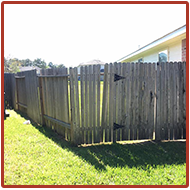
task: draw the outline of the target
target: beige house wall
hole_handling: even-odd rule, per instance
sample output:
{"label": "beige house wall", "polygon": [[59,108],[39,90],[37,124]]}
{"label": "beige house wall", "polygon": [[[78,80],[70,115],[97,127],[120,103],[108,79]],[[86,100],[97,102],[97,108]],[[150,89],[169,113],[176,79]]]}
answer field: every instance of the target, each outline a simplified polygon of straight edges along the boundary
{"label": "beige house wall", "polygon": [[182,35],[176,37],[154,47],[150,49],[135,55],[121,62],[138,62],[138,60],[142,58],[143,60],[143,62],[158,62],[159,58],[158,59],[159,52],[166,50],[168,51],[168,61],[182,61],[182,40],[185,39],[186,39],[186,34],[182,34]]}

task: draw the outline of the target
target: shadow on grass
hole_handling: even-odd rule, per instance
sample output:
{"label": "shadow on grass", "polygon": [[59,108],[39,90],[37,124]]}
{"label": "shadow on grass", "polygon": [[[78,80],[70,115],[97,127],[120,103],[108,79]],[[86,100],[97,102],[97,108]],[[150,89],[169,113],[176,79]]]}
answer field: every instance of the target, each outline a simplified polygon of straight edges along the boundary
{"label": "shadow on grass", "polygon": [[[90,146],[82,147],[73,147],[70,142],[65,141],[62,136],[57,133],[51,129],[47,127],[43,127],[32,122],[33,126],[43,134],[47,137],[53,141],[62,148],[72,152],[79,156],[80,158],[85,160],[92,165],[98,170],[106,170],[106,166],[115,167],[123,167],[127,166],[131,168],[133,167],[137,167],[143,168],[147,171],[147,165],[152,165],[150,166],[155,167],[158,165],[171,165],[176,164],[174,165],[182,164],[186,163],[186,142],[179,142],[174,141],[166,142],[159,142],[149,141],[140,143],[128,144],[122,145],[124,144],[115,143],[108,145],[103,144],[99,145]],[[27,119],[28,117],[18,112],[16,112]]]}

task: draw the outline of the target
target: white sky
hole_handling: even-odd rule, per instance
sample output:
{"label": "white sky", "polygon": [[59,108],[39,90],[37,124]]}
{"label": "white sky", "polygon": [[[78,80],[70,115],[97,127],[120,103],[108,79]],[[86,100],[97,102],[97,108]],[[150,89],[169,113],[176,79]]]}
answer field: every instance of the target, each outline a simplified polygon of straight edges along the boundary
{"label": "white sky", "polygon": [[15,57],[19,59],[24,59],[28,58],[32,60],[36,58],[40,58],[48,63],[52,62],[55,64],[63,64],[68,67],[71,66],[76,66],[80,63],[96,59],[109,63],[117,60],[138,49],[138,45],[143,46],[186,24],[186,5],[158,5],[142,5],[129,4],[115,5],[75,5],[67,5],[58,5],[5,5],[5,25],[4,29],[5,35],[5,57]]}

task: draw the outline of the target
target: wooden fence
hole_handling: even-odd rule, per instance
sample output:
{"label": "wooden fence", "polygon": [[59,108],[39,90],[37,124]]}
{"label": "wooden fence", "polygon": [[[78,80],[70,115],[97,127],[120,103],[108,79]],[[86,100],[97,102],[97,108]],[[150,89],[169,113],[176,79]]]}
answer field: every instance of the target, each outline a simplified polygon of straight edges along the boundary
{"label": "wooden fence", "polygon": [[30,118],[39,123],[50,127],[63,136],[66,140],[70,140],[75,144],[87,144],[103,142],[112,142],[124,140],[149,139],[164,140],[168,139],[171,140],[175,139],[186,138],[186,62],[170,63],[122,63],[106,64],[104,70],[104,81],[100,81],[100,65],[88,66],[81,67],[80,74],[80,82],[78,79],[78,73],[77,68],[70,68],[68,73],[67,69],[49,69],[41,70],[41,74],[37,76],[35,71],[22,72],[12,76],[11,84],[12,100],[14,108],[26,112]]}

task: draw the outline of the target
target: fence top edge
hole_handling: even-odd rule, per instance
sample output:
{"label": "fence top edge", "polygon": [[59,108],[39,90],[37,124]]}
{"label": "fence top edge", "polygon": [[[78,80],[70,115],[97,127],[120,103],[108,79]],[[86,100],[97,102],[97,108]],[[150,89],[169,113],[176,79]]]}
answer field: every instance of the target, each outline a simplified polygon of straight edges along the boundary
{"label": "fence top edge", "polygon": [[37,76],[41,78],[44,77],[68,77],[69,75],[70,74],[67,74],[63,75],[39,75]]}

